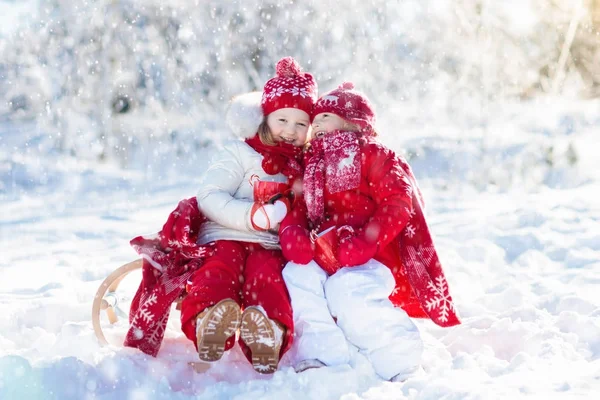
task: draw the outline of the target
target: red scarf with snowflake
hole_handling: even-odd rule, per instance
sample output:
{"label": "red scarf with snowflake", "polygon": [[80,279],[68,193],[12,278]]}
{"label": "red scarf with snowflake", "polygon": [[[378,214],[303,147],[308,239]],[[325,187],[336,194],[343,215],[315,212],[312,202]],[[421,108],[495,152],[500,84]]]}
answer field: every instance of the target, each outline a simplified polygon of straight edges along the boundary
{"label": "red scarf with snowflake", "polygon": [[130,325],[124,342],[125,346],[137,348],[149,355],[156,356],[163,339],[172,304],[184,293],[185,285],[190,276],[201,266],[210,246],[195,244],[200,226],[205,219],[199,211],[196,197],[180,201],[177,207],[169,216],[161,231],[151,236],[139,236],[131,240],[130,244],[143,257],[142,280],[133,299],[130,309],[129,321]]}
{"label": "red scarf with snowflake", "polygon": [[265,172],[270,175],[274,175],[278,173],[282,173],[291,180],[302,176],[303,169],[301,164],[302,154],[302,147],[298,147],[284,142],[277,143],[276,145],[267,145],[262,142],[258,134],[249,139],[246,139],[246,143],[263,156],[262,167]]}
{"label": "red scarf with snowflake", "polygon": [[[443,327],[449,327],[460,323],[448,286],[447,282],[425,219],[423,200],[415,178],[409,165],[401,159],[402,167],[410,183],[413,208],[408,211],[409,219],[405,228],[400,234],[397,242],[400,249],[400,260],[403,268],[399,273],[406,276],[420,305],[416,310],[407,310],[411,316],[427,316],[436,324]],[[359,187],[361,178],[361,149],[358,135],[353,132],[338,131],[327,134],[322,138],[313,140],[307,156],[304,178],[304,193],[309,216],[314,226],[318,226],[324,216],[324,193],[325,187],[331,194]],[[397,288],[390,297],[393,301],[395,295]],[[394,303],[401,307],[405,305]]]}
{"label": "red scarf with snowflake", "polygon": [[314,224],[318,226],[324,213],[324,190],[326,186],[330,193],[335,193],[359,187],[361,177],[361,152],[356,133],[348,131],[335,131],[327,134],[321,138],[312,140],[304,175],[304,186],[303,190],[309,217]]}

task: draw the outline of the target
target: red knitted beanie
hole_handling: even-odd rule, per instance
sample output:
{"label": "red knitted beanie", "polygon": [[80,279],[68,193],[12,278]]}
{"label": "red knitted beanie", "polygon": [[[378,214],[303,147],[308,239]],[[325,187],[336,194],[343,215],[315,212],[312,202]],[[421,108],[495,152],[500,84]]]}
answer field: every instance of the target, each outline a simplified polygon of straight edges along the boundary
{"label": "red knitted beanie", "polygon": [[359,126],[363,132],[374,130],[375,118],[375,114],[374,107],[365,95],[355,90],[352,82],[344,82],[337,88],[319,98],[315,105],[312,117],[325,112],[333,113],[350,122]]}
{"label": "red knitted beanie", "polygon": [[296,108],[302,110],[311,116],[317,96],[317,84],[312,75],[308,73],[303,73],[299,64],[291,57],[287,57],[281,59],[276,66],[276,76],[265,83],[263,91],[262,98],[262,108],[265,116],[281,108]]}

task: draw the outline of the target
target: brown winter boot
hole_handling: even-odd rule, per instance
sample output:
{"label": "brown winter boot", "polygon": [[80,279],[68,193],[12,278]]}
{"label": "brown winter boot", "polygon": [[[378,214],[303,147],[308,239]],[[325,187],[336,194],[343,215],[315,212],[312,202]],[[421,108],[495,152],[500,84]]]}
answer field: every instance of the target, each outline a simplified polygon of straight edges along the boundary
{"label": "brown winter boot", "polygon": [[228,338],[234,335],[239,327],[241,319],[241,310],[239,305],[232,299],[224,299],[215,305],[206,309],[196,317],[196,341],[198,350],[199,358],[206,362],[211,362],[219,360],[222,356],[225,350],[225,344]]}
{"label": "brown winter boot", "polygon": [[279,355],[285,332],[285,327],[276,321],[269,319],[260,307],[251,306],[245,309],[242,315],[240,331],[240,337],[249,348],[252,355],[252,363],[253,367],[257,372],[265,374],[271,374],[276,371],[279,361]]}

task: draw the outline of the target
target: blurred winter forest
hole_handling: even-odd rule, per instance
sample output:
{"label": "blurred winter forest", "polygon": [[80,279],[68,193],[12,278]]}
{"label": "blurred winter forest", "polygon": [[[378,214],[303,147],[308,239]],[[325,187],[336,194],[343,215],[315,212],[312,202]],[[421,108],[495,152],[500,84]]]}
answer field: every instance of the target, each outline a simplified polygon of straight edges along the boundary
{"label": "blurred winter forest", "polygon": [[425,126],[430,120],[442,118],[458,126],[482,126],[496,103],[524,104],[546,95],[580,100],[600,97],[600,0],[337,0],[254,0],[234,1],[212,0],[43,0],[1,1],[0,38],[0,120],[17,124],[35,120],[45,133],[45,149],[89,160],[119,163],[122,167],[131,167],[134,152],[161,144],[176,149],[177,155],[193,157],[196,150],[219,136],[223,128],[222,114],[230,96],[260,88],[273,75],[275,62],[283,56],[294,55],[305,69],[315,75],[322,93],[349,79],[374,100],[381,120],[397,129],[410,118]]}

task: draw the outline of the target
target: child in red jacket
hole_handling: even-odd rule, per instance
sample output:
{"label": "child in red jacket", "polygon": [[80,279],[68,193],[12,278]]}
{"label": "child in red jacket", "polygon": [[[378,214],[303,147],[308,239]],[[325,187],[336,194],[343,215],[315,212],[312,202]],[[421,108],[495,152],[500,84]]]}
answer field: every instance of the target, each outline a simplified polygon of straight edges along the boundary
{"label": "child in red jacket", "polygon": [[[409,317],[428,317],[440,326],[451,326],[459,323],[435,249],[424,218],[422,198],[409,165],[392,151],[376,141],[373,126],[375,119],[373,107],[364,95],[356,91],[351,83],[346,83],[317,100],[313,114],[313,138],[305,155],[304,196],[306,202],[308,221],[297,213],[289,213],[280,226],[280,240],[284,255],[290,261],[282,272],[291,298],[296,335],[295,354],[296,369],[301,370],[315,366],[344,364],[349,361],[348,342],[356,346],[372,364],[376,373],[386,380],[402,380],[419,368],[423,346],[418,330]],[[321,265],[309,259],[314,254],[306,250],[309,236],[305,226],[319,233],[333,227],[338,236],[333,245],[337,261],[334,265]]]}

